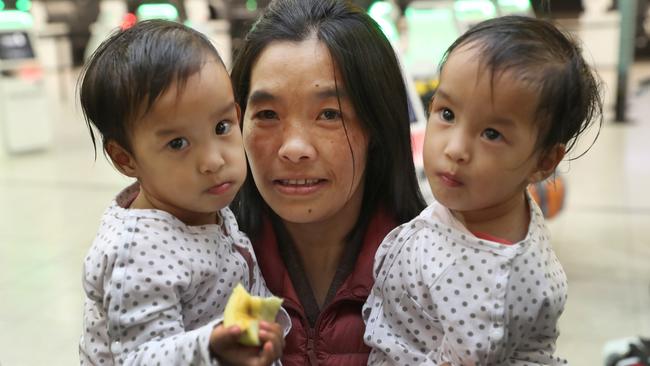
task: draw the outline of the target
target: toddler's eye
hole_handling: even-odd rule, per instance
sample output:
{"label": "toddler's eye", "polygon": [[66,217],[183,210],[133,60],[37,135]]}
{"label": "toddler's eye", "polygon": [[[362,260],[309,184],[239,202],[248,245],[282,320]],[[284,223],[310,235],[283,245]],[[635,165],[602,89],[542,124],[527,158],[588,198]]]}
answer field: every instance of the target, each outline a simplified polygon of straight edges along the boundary
{"label": "toddler's eye", "polygon": [[454,112],[447,108],[443,108],[439,113],[440,113],[440,117],[445,121],[449,122],[454,120],[455,117]]}
{"label": "toddler's eye", "polygon": [[217,123],[216,128],[215,126],[215,131],[217,135],[224,135],[230,132],[230,131],[232,127],[232,123],[224,120]]}
{"label": "toddler's eye", "polygon": [[186,147],[190,143],[184,138],[175,138],[168,143],[168,146],[173,150],[180,150]]}
{"label": "toddler's eye", "polygon": [[327,109],[329,110],[325,110],[319,114],[318,118],[320,119],[329,120],[336,120],[341,118],[341,114],[339,111],[331,109]]}
{"label": "toddler's eye", "polygon": [[483,131],[483,136],[487,139],[491,141],[494,141],[499,139],[503,137],[502,136],[501,133],[491,128],[489,128]]}

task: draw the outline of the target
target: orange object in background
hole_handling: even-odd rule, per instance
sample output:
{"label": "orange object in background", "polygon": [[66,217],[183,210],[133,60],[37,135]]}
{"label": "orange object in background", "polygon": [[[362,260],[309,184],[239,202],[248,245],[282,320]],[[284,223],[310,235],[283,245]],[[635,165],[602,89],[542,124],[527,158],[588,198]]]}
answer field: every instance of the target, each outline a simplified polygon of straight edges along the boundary
{"label": "orange object in background", "polygon": [[120,26],[121,30],[125,30],[131,28],[137,22],[137,18],[135,14],[131,13],[127,13],[124,17]]}
{"label": "orange object in background", "polygon": [[549,219],[555,217],[562,209],[564,205],[566,193],[566,185],[564,180],[560,175],[555,175],[539,183],[529,185],[528,189],[531,195],[540,207],[543,213],[545,218]]}
{"label": "orange object in background", "polygon": [[37,82],[43,80],[44,74],[43,67],[39,63],[31,61],[23,62],[16,70],[18,77],[26,81]]}

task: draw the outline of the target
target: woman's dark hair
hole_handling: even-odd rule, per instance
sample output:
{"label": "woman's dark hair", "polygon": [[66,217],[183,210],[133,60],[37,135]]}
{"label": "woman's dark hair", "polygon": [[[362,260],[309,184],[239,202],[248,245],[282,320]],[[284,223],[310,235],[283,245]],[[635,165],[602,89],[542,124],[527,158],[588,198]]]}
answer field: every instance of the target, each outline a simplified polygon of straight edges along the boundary
{"label": "woman's dark hair", "polygon": [[583,58],[581,48],[570,36],[563,33],[548,21],[522,16],[505,16],[484,21],[476,25],[460,37],[447,49],[440,66],[441,72],[450,54],[459,47],[472,47],[478,50],[481,65],[491,72],[492,84],[496,77],[506,72],[512,72],[518,79],[527,83],[536,89],[539,97],[536,113],[536,122],[542,124],[536,147],[544,151],[558,144],[565,144],[567,153],[574,147],[577,139],[591,124],[597,121],[599,130],[602,125],[602,113],[601,84],[599,78]]}
{"label": "woman's dark hair", "polygon": [[[213,58],[218,62],[222,62],[217,51],[207,38],[200,33],[179,23],[161,20],[150,20],[137,23],[127,30],[118,30],[100,45],[82,71],[79,81],[80,99],[81,105],[93,144],[96,151],[96,139],[92,126],[98,130],[102,138],[104,150],[108,141],[114,141],[131,153],[132,149],[129,133],[135,120],[148,112],[157,98],[165,92],[173,82],[178,82],[178,86],[181,90],[190,76],[199,71],[209,58]],[[231,85],[223,86],[231,89]]]}
{"label": "woman's dark hair", "polygon": [[[326,46],[343,80],[338,80],[336,85],[344,90],[369,137],[368,157],[365,169],[365,184],[363,201],[359,218],[348,238],[352,240],[360,240],[373,213],[380,206],[385,206],[401,222],[408,221],[419,213],[425,205],[418,187],[411,150],[409,116],[406,90],[399,63],[391,45],[378,26],[363,10],[344,0],[275,0],[267,7],[245,38],[243,44],[236,54],[231,75],[236,99],[242,109],[242,117],[247,106],[252,69],[263,50],[272,43],[281,41],[300,42],[314,36]],[[259,232],[263,213],[270,211],[256,187],[249,169],[249,174],[240,192],[231,206],[237,215],[241,228],[254,238]]]}

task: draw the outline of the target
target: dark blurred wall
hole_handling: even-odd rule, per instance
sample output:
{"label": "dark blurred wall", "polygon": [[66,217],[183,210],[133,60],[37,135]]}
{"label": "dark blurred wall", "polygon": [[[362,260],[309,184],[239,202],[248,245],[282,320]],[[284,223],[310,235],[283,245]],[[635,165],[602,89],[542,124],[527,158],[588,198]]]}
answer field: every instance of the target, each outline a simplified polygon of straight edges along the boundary
{"label": "dark blurred wall", "polygon": [[581,0],[531,0],[531,4],[536,16],[546,18],[546,17],[557,18],[577,18],[584,10],[584,8]]}
{"label": "dark blurred wall", "polygon": [[227,14],[224,14],[225,18],[230,21],[230,33],[232,40],[232,44],[233,54],[235,54],[239,47],[243,39],[259,14],[270,2],[270,0],[256,0],[257,8],[255,9],[250,9],[246,7],[247,0],[226,0],[227,8]]}
{"label": "dark blurred wall", "polygon": [[99,4],[98,0],[46,0],[44,4],[47,12],[48,22],[57,23],[64,23],[68,25],[72,51],[72,58],[75,65],[81,65],[83,60],[84,51],[90,35],[88,26],[96,20],[99,12]]}

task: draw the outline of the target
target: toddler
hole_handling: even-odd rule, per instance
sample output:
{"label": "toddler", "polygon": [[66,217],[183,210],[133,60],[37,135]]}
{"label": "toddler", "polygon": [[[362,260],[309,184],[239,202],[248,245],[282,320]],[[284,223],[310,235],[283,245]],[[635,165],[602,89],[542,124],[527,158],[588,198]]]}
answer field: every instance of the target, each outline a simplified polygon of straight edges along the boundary
{"label": "toddler", "polygon": [[162,365],[237,364],[269,364],[280,356],[283,342],[282,334],[289,329],[288,315],[280,312],[280,324],[262,322],[260,328],[261,348],[243,347],[237,342],[242,330],[236,327],[226,329],[221,324],[225,305],[234,286],[239,282],[254,295],[269,296],[248,239],[240,230],[228,206],[246,177],[246,164],[239,126],[240,109],[235,102],[229,76],[216,50],[203,35],[178,23],[155,20],[142,22],[127,30],[115,33],[100,46],[84,69],[80,92],[81,103],[94,145],[93,126],[101,136],[104,150],[118,171],[137,181],[119,193],[102,217],[98,233],[84,261],[83,284],[86,295],[84,310],[84,327],[80,345],[81,364],[93,365],[132,364]]}
{"label": "toddler", "polygon": [[567,298],[567,281],[564,271],[549,243],[549,234],[539,208],[527,192],[527,186],[550,176],[577,139],[594,120],[600,121],[602,108],[597,78],[582,57],[578,46],[548,22],[526,17],[510,16],[483,21],[450,45],[441,66],[439,87],[432,100],[424,145],[424,167],[435,201],[417,217],[392,231],[376,252],[374,272],[375,285],[364,307],[365,341],[372,349],[368,365],[553,365],[565,362],[553,354],[558,333],[557,323]]}

